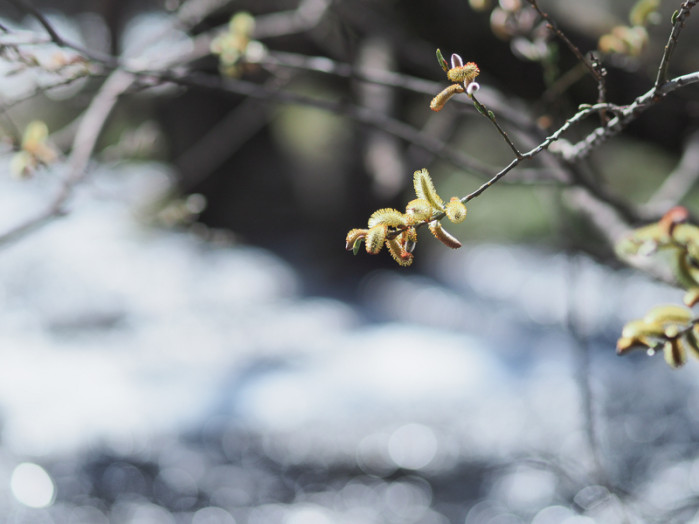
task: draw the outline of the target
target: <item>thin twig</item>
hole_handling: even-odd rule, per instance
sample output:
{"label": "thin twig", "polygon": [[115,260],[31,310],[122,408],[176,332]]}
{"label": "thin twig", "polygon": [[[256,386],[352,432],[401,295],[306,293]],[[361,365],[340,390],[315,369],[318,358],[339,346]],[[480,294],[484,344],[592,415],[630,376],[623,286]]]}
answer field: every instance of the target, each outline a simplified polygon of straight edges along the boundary
{"label": "thin twig", "polygon": [[95,147],[97,139],[120,95],[132,85],[134,78],[131,74],[121,71],[115,71],[105,82],[100,90],[92,100],[81,120],[73,142],[73,146],[68,162],[69,169],[52,201],[39,213],[33,217],[13,227],[0,235],[0,246],[4,246],[16,240],[48,223],[53,219],[66,213],[65,206],[70,198],[76,185],[83,179],[87,172],[87,167]]}
{"label": "thin twig", "polygon": [[27,12],[33,16],[43,27],[53,42],[60,47],[68,48],[72,49],[88,59],[106,64],[111,68],[118,68],[119,64],[119,60],[114,56],[89,49],[68,40],[61,36],[46,17],[31,4],[26,0],[7,0],[19,9]]}
{"label": "thin twig", "polygon": [[526,153],[520,155],[511,161],[508,165],[477,189],[471,193],[462,198],[461,201],[465,203],[477,197],[501,179],[510,171],[522,162],[533,158],[544,150],[549,148],[552,143],[556,141],[572,126],[591,114],[602,109],[618,108],[609,104],[596,104],[596,105],[584,107],[575,115],[569,119],[554,133],[548,137],[541,143]]}
{"label": "thin twig", "polygon": [[574,144],[560,142],[555,152],[559,154],[568,162],[573,162],[585,157],[595,148],[608,139],[616,135],[641,113],[656,103],[664,96],[682,87],[699,82],[699,70],[664,82],[659,88],[654,87],[642,95],[636,98],[633,103],[625,107],[613,118],[604,125],[597,128],[590,133],[585,138]]}
{"label": "thin twig", "polygon": [[[350,64],[336,61],[326,57],[318,56],[307,56],[293,53],[277,51],[271,51],[257,63],[265,67],[280,67],[301,69],[308,71],[332,75],[357,81],[405,90],[420,94],[433,96],[435,92],[441,90],[440,83],[431,81],[392,71],[358,68]],[[500,117],[524,130],[531,132],[534,128],[530,118],[498,98],[494,92],[486,87],[482,87],[478,94],[484,99],[485,103],[494,109]],[[453,101],[471,106],[466,99],[455,98]]]}
{"label": "thin twig", "polygon": [[664,50],[659,67],[654,87],[656,92],[658,92],[667,79],[671,57],[679,37],[680,33],[684,27],[686,20],[689,16],[692,8],[696,5],[697,0],[686,0],[681,6],[679,10],[674,13],[673,18],[673,27]]}
{"label": "thin twig", "polygon": [[501,135],[512,150],[518,159],[522,157],[522,154],[510,138],[507,133],[499,124],[493,112],[480,102],[476,98],[475,94],[470,94],[469,96],[472,100],[477,110],[483,115],[491,121]]}
{"label": "thin twig", "polygon": [[555,33],[567,46],[581,63],[584,64],[597,83],[598,93],[598,103],[604,103],[606,95],[606,90],[604,78],[604,71],[596,63],[591,61],[585,57],[575,44],[574,45],[560,29],[552,18],[538,6],[537,0],[527,0],[532,6],[547,23],[548,25]]}
{"label": "thin twig", "polygon": [[157,84],[168,82],[192,88],[197,88],[261,99],[276,104],[292,104],[318,108],[348,117],[359,122],[385,131],[420,147],[460,168],[485,177],[492,171],[490,167],[466,154],[455,150],[439,139],[422,133],[410,125],[386,115],[375,112],[366,108],[338,101],[321,100],[287,91],[278,90],[243,80],[230,78],[226,79],[202,74],[176,74],[170,71],[131,71],[146,82],[155,80]]}

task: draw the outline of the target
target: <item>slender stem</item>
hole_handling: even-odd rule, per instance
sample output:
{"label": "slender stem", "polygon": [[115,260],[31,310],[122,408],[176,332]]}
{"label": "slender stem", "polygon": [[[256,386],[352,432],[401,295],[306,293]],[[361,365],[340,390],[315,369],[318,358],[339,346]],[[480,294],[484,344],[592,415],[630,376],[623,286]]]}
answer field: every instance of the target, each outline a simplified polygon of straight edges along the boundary
{"label": "slender stem", "polygon": [[512,150],[517,158],[521,158],[522,154],[510,138],[505,130],[499,125],[493,112],[488,109],[487,107],[477,100],[475,94],[470,94],[469,96],[472,100],[476,108],[480,113],[488,118],[493,124],[509,146]]}
{"label": "slender stem", "polygon": [[603,103],[585,107],[564,123],[557,131],[547,138],[541,143],[526,153],[522,154],[518,152],[517,157],[489,180],[483,184],[476,190],[462,198],[461,201],[465,203],[480,195],[506,175],[511,170],[525,160],[531,159],[547,148],[573,125],[594,112],[604,109],[618,109],[617,107],[610,104]]}
{"label": "slender stem", "polygon": [[679,10],[673,15],[673,27],[664,50],[659,67],[654,88],[656,92],[660,90],[661,86],[667,81],[670,61],[673,52],[679,37],[680,33],[684,27],[687,18],[689,17],[691,10],[696,4],[698,0],[686,0],[681,6]]}
{"label": "slender stem", "polygon": [[547,23],[548,25],[555,33],[567,46],[581,63],[583,63],[598,84],[598,103],[604,102],[605,98],[606,89],[604,81],[604,71],[584,56],[577,46],[575,46],[559,28],[552,18],[538,6],[537,0],[527,0],[532,6]]}
{"label": "slender stem", "polygon": [[12,242],[50,222],[54,218],[64,215],[66,211],[65,206],[72,195],[74,187],[86,176],[88,163],[96,145],[96,141],[119,97],[133,82],[133,76],[123,71],[115,71],[105,82],[98,93],[93,99],[81,119],[73,144],[71,154],[68,160],[69,170],[60,187],[50,203],[39,213],[33,217],[0,234],[0,245],[4,246]]}

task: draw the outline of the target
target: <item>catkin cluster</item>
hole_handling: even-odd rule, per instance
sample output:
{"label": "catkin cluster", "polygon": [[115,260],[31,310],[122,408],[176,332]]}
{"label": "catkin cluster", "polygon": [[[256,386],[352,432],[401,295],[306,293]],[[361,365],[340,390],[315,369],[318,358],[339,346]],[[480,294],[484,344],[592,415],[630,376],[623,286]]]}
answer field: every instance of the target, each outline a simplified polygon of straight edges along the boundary
{"label": "catkin cluster", "polygon": [[453,197],[446,204],[438,194],[427,170],[422,169],[415,172],[413,177],[414,187],[417,198],[408,202],[405,212],[390,208],[379,209],[371,215],[366,228],[356,228],[349,231],[346,238],[346,249],[357,253],[363,242],[368,254],[378,254],[384,245],[397,263],[405,267],[411,265],[414,257],[413,253],[417,240],[417,227],[427,223],[432,234],[450,248],[459,248],[462,244],[441,226],[440,220],[445,216],[455,223],[460,223],[466,218],[467,208],[457,197]]}

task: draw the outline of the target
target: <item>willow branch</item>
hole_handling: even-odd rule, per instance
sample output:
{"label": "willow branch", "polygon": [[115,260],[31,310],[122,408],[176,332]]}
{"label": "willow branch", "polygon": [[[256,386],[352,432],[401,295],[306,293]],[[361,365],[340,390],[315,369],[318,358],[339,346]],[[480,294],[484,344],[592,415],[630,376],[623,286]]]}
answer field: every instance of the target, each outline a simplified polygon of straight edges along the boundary
{"label": "willow branch", "polygon": [[673,27],[664,50],[659,67],[655,83],[655,90],[658,91],[668,78],[670,60],[678,40],[679,36],[692,9],[696,4],[698,0],[686,0],[681,6],[679,10],[674,13],[673,18]]}
{"label": "willow branch", "polygon": [[643,112],[658,102],[664,96],[682,87],[699,82],[699,71],[688,74],[671,79],[658,88],[654,87],[634,100],[630,105],[623,107],[619,113],[605,124],[595,129],[583,139],[576,143],[560,142],[555,152],[561,155],[566,161],[571,162],[582,159],[603,142],[616,135]]}
{"label": "willow branch", "polygon": [[591,61],[584,56],[577,46],[573,44],[561,30],[550,16],[540,8],[536,0],[527,0],[529,3],[547,23],[549,27],[560,38],[576,57],[588,70],[597,83],[598,93],[598,103],[604,103],[606,96],[606,88],[604,78],[604,72],[599,65]]}
{"label": "willow branch", "polygon": [[0,234],[0,245],[6,245],[39,228],[53,219],[66,213],[65,207],[73,192],[74,187],[84,178],[87,172],[87,168],[98,138],[106,122],[120,95],[126,91],[133,83],[133,76],[122,71],[115,71],[105,82],[100,90],[92,100],[81,120],[73,142],[73,146],[68,161],[68,173],[64,178],[59,189],[47,207],[33,217]]}

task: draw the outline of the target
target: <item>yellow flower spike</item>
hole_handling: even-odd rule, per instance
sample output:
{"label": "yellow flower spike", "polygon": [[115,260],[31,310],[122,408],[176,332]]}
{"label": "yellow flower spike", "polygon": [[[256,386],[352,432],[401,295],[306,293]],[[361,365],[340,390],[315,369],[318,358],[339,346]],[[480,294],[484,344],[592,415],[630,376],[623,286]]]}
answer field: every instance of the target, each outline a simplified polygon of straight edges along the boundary
{"label": "yellow flower spike", "polygon": [[378,254],[383,246],[387,236],[388,228],[387,224],[380,223],[370,228],[365,239],[367,253],[372,254]]}
{"label": "yellow flower spike", "polygon": [[650,338],[646,337],[625,337],[623,336],[617,340],[617,354],[621,355],[633,349],[640,347],[652,348],[655,344]]}
{"label": "yellow flower spike", "polygon": [[660,0],[638,0],[629,13],[629,21],[634,26],[643,26],[647,25],[657,11],[660,5]]}
{"label": "yellow flower spike", "polygon": [[438,113],[444,106],[454,95],[465,92],[464,87],[460,84],[452,84],[446,88],[433,98],[430,103],[430,109]]}
{"label": "yellow flower spike", "polygon": [[441,223],[437,221],[430,222],[429,228],[432,234],[439,240],[448,247],[455,249],[460,248],[462,245],[459,240],[442,228]]}
{"label": "yellow flower spike", "polygon": [[425,199],[421,198],[417,198],[409,202],[406,207],[406,214],[408,221],[413,224],[426,221],[430,219],[433,213],[432,205]]}
{"label": "yellow flower spike", "polygon": [[686,346],[689,350],[693,354],[695,358],[699,358],[699,329],[695,324],[685,335]]}
{"label": "yellow flower spike", "polygon": [[460,223],[464,221],[466,217],[467,213],[467,209],[465,205],[456,197],[452,197],[449,203],[447,204],[445,209],[446,215],[453,223]]}
{"label": "yellow flower spike", "polygon": [[629,339],[636,341],[647,346],[653,346],[652,342],[648,343],[649,337],[659,338],[664,336],[665,332],[665,328],[662,324],[656,323],[650,323],[643,320],[634,320],[627,323],[622,330],[622,338]]}
{"label": "yellow flower spike", "polygon": [[673,368],[678,368],[682,366],[686,363],[687,357],[686,349],[681,339],[677,338],[673,338],[666,341],[663,347],[665,361]]}
{"label": "yellow flower spike", "polygon": [[374,212],[369,219],[368,223],[369,229],[377,225],[382,224],[392,227],[398,227],[407,225],[407,221],[405,215],[398,210],[391,208],[383,208],[385,209],[380,209]]}
{"label": "yellow flower spike", "polygon": [[422,169],[414,172],[414,187],[417,197],[428,201],[435,211],[444,211],[444,203],[437,193],[431,178],[427,169]]}
{"label": "yellow flower spike", "polygon": [[403,267],[411,266],[414,258],[413,254],[405,250],[403,246],[397,238],[393,238],[386,241],[387,247],[392,257],[397,263]]}
{"label": "yellow flower spike", "polygon": [[464,85],[467,85],[472,82],[479,75],[480,71],[476,63],[472,62],[469,62],[461,66],[453,67],[446,73],[450,81]]}
{"label": "yellow flower spike", "polygon": [[367,229],[360,229],[356,228],[349,231],[346,238],[346,250],[353,250],[356,243],[365,238],[369,230]]}
{"label": "yellow flower spike", "polygon": [[699,287],[693,287],[686,292],[684,296],[683,301],[688,307],[692,307],[698,303],[699,303]]}
{"label": "yellow flower spike", "polygon": [[667,305],[655,306],[644,316],[643,321],[649,328],[655,326],[664,326],[681,324],[682,325],[688,325],[691,321],[693,316],[692,312],[689,308],[682,306],[671,304]]}

